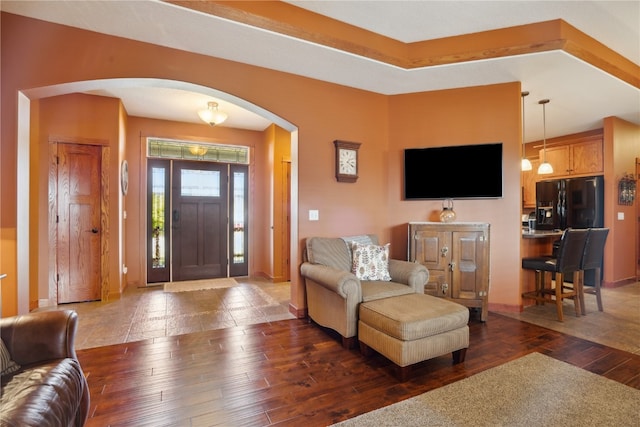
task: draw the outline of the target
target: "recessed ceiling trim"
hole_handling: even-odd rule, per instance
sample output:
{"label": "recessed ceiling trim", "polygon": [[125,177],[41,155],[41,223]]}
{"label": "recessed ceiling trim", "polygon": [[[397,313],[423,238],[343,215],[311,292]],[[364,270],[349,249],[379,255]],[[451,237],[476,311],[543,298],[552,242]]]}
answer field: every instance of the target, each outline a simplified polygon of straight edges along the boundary
{"label": "recessed ceiling trim", "polygon": [[490,59],[556,50],[562,50],[640,89],[640,67],[586,34],[560,19],[418,42],[404,43],[284,2],[265,2],[169,1],[171,4],[303,40],[402,68],[407,70],[426,67]]}

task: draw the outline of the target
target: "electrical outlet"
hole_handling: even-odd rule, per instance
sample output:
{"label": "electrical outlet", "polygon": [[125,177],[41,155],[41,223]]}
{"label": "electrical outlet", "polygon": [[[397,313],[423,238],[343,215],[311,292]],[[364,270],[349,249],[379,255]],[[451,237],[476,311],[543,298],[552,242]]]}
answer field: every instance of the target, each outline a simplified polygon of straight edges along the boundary
{"label": "electrical outlet", "polygon": [[317,210],[309,210],[309,220],[312,221],[318,221],[319,219],[319,211]]}

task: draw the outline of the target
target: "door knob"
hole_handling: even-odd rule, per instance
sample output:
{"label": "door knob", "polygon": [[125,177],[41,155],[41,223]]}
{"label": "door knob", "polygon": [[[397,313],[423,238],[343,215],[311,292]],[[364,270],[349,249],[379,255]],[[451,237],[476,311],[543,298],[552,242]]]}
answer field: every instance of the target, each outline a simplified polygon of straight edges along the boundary
{"label": "door knob", "polygon": [[92,228],[91,231],[93,234],[97,234],[99,232],[98,228]]}

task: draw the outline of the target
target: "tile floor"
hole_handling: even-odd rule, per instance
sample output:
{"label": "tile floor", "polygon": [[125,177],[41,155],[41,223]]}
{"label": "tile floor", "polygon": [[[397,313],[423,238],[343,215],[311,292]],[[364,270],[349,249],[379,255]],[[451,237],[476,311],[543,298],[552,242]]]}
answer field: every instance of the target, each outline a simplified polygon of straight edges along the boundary
{"label": "tile floor", "polygon": [[295,318],[288,310],[290,298],[290,282],[272,283],[266,280],[241,278],[237,280],[238,286],[202,291],[178,292],[164,292],[162,285],[143,288],[127,288],[120,299],[106,302],[90,302],[67,304],[39,309],[41,310],[70,309],[76,310],[79,316],[79,324],[76,340],[76,349],[82,349],[159,337],[178,335],[187,333],[267,322]]}
{"label": "tile floor", "polygon": [[560,323],[557,319],[555,304],[535,305],[530,306],[520,313],[499,313],[501,314],[594,342],[640,355],[640,281],[623,287],[601,289],[604,312],[598,312],[595,295],[585,295],[586,315],[576,318],[572,300],[566,300],[563,305],[564,311],[564,321]]}

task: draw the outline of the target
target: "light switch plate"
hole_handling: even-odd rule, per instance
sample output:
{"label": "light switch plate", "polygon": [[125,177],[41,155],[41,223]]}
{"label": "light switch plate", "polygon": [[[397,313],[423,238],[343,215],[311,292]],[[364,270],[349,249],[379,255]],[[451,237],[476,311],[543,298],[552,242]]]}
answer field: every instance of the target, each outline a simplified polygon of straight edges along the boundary
{"label": "light switch plate", "polygon": [[617,215],[617,219],[620,220],[624,220],[624,212],[618,212]]}
{"label": "light switch plate", "polygon": [[319,211],[317,210],[309,210],[309,220],[312,221],[318,221],[319,219]]}

